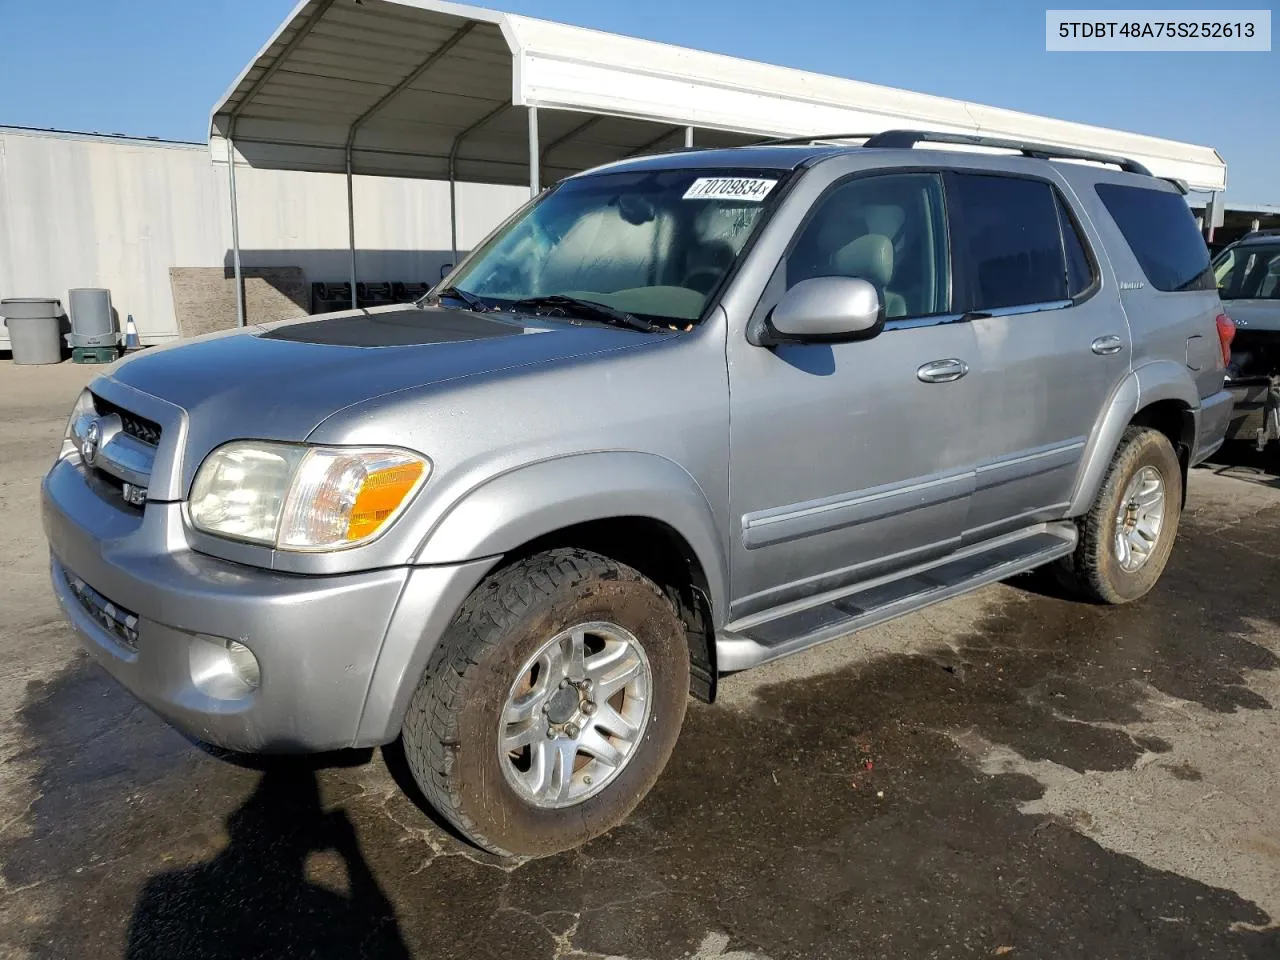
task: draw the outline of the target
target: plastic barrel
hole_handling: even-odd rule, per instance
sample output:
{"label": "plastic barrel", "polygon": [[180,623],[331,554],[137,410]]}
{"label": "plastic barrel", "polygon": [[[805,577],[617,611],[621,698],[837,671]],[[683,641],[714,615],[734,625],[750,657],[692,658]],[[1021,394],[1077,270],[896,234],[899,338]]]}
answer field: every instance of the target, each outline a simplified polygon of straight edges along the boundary
{"label": "plastic barrel", "polygon": [[57,299],[25,298],[0,300],[0,313],[8,331],[14,364],[54,364],[62,361],[60,326],[61,305]]}
{"label": "plastic barrel", "polygon": [[112,311],[110,291],[104,288],[77,288],[69,290],[69,305],[72,330],[68,340],[73,347],[115,346],[120,341]]}

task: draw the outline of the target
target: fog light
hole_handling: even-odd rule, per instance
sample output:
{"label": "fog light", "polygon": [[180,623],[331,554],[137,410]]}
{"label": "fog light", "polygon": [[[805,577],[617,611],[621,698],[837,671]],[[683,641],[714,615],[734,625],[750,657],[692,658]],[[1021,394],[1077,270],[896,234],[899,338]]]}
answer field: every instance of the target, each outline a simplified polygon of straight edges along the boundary
{"label": "fog light", "polygon": [[236,700],[246,698],[260,686],[261,680],[260,666],[254,654],[246,645],[230,639],[205,635],[196,635],[191,638],[190,647],[191,676],[195,687],[208,696],[225,700]]}
{"label": "fog light", "polygon": [[257,659],[249,648],[237,641],[225,640],[228,661],[232,674],[250,689],[256,689],[260,683],[260,669]]}

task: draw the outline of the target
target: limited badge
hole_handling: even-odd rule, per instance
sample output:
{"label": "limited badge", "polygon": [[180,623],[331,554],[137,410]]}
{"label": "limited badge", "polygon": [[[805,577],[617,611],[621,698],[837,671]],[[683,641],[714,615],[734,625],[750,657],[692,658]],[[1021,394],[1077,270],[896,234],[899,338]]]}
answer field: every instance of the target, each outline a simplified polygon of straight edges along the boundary
{"label": "limited badge", "polygon": [[698,200],[711,199],[762,202],[777,183],[775,179],[732,177],[704,177],[695,179],[682,197],[686,200]]}

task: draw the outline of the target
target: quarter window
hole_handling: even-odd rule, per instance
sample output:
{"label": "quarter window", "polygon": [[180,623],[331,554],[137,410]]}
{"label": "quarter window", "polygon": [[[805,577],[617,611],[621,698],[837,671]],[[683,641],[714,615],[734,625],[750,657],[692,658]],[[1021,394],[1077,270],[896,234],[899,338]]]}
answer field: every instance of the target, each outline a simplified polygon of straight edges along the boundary
{"label": "quarter window", "polygon": [[888,319],[925,316],[950,310],[950,289],[943,193],[939,175],[912,173],[858,177],[840,184],[819,200],[785,260],[786,288],[808,279],[825,276],[849,276],[867,280],[877,288]]}
{"label": "quarter window", "polygon": [[1163,291],[1198,291],[1216,289],[1207,249],[1197,229],[1189,208],[1181,196],[1175,192],[1110,183],[1097,183],[1095,190],[1119,228],[1147,279],[1155,289]]}
{"label": "quarter window", "polygon": [[[970,293],[968,309],[982,311],[1063,300],[1068,298],[1068,265],[1064,260],[1063,236],[1059,223],[1058,201],[1050,184],[1039,180],[978,174],[955,174],[949,185],[958,216],[957,252],[963,251]],[[1078,255],[1084,259],[1084,276],[1088,276],[1088,263],[1082,247]]]}

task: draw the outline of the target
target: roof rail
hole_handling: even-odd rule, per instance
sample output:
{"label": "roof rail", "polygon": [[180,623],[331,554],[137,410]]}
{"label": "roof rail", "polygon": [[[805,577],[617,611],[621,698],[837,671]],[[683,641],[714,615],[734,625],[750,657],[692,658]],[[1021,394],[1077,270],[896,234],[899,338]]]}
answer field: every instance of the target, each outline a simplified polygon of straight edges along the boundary
{"label": "roof rail", "polygon": [[1254,237],[1263,237],[1280,236],[1280,228],[1261,228],[1257,230],[1251,231],[1245,235],[1242,239],[1246,239]]}
{"label": "roof rail", "polygon": [[988,137],[983,135],[905,130],[891,130],[879,133],[867,139],[863,146],[867,148],[895,148],[910,149],[920,142],[969,145],[1015,150],[1021,152],[1025,156],[1040,159],[1063,159],[1084,160],[1118,166],[1122,171],[1148,176],[1152,175],[1144,165],[1130,159],[1106,154],[1060,147],[1028,141]]}
{"label": "roof rail", "polygon": [[801,145],[827,140],[861,139],[865,140],[875,136],[875,134],[863,132],[861,133],[845,133],[821,134],[774,138],[765,139],[748,145],[754,146]]}

